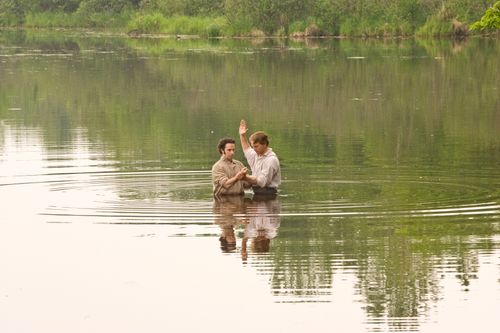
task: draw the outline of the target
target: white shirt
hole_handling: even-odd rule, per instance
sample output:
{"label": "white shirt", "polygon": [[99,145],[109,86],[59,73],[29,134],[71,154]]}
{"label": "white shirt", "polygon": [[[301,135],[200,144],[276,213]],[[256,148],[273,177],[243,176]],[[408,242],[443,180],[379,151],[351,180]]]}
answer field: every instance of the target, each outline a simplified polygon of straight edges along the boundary
{"label": "white shirt", "polygon": [[276,237],[278,233],[278,229],[280,226],[279,214],[280,210],[280,205],[278,200],[270,200],[268,201],[264,201],[252,202],[252,205],[248,207],[247,215],[250,215],[250,222],[245,226],[244,236],[248,238],[254,238],[259,236],[263,236],[268,239],[272,239]]}
{"label": "white shirt", "polygon": [[244,151],[245,156],[252,171],[252,175],[257,177],[257,187],[268,187],[277,188],[281,183],[281,177],[280,164],[277,156],[270,147],[263,155],[259,156],[252,148],[249,148]]}

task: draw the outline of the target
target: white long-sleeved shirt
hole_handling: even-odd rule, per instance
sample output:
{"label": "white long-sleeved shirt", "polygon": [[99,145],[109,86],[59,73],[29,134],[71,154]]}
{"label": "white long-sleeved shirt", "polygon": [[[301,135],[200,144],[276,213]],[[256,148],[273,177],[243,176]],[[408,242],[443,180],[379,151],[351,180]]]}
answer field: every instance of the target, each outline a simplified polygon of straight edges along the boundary
{"label": "white long-sleeved shirt", "polygon": [[251,148],[247,148],[244,153],[252,172],[252,175],[257,177],[257,187],[269,187],[277,189],[281,182],[281,177],[280,164],[277,155],[273,152],[271,148],[267,149],[266,153],[260,156]]}

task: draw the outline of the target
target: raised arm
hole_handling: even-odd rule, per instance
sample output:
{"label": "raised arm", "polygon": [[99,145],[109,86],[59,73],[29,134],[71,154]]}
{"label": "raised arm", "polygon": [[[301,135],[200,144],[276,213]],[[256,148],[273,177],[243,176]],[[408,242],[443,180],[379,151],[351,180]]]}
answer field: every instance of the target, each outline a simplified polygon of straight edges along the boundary
{"label": "raised arm", "polygon": [[247,139],[246,134],[248,130],[247,126],[246,121],[242,119],[240,122],[239,131],[240,139],[243,151],[247,150],[247,149],[251,148]]}

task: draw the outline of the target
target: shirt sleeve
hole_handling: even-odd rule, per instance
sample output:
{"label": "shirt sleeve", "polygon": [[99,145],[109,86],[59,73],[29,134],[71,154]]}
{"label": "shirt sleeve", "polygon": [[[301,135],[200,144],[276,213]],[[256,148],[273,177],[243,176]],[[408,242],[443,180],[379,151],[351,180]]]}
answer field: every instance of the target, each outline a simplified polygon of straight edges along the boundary
{"label": "shirt sleeve", "polygon": [[228,178],[220,164],[216,164],[212,169],[212,180],[214,187],[222,187],[228,179]]}
{"label": "shirt sleeve", "polygon": [[[241,182],[243,186],[243,188],[250,188],[251,186],[251,184],[247,182],[242,180]],[[238,165],[239,169],[240,170],[246,167],[245,166],[245,165],[239,161],[236,161],[234,162]]]}
{"label": "shirt sleeve", "polygon": [[267,162],[265,167],[264,167],[259,175],[257,175],[257,185],[260,187],[266,187],[266,185],[270,184],[273,178],[279,167],[277,158],[271,158],[273,159],[269,159],[268,164]]}
{"label": "shirt sleeve", "polygon": [[246,158],[249,165],[253,172],[254,165],[257,157],[257,153],[251,148],[248,148],[244,150],[245,159]]}

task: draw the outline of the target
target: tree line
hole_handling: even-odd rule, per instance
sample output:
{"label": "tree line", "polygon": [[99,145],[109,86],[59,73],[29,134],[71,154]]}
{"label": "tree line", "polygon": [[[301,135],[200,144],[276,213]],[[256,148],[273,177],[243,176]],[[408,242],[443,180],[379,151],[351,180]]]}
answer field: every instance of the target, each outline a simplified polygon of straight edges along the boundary
{"label": "tree line", "polygon": [[[484,13],[495,4],[495,0],[0,0],[0,26],[57,27],[108,27],[113,23],[117,28],[154,33],[194,33],[211,36],[227,35],[232,36],[267,35],[298,36],[342,35],[347,36],[376,36],[413,35],[418,32],[431,35],[459,34],[467,31],[468,26],[481,19]],[[171,23],[181,17],[184,19],[172,29]],[[189,24],[196,28],[188,29]]]}

